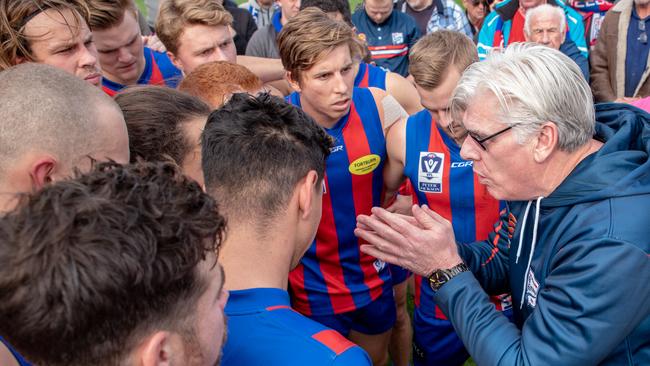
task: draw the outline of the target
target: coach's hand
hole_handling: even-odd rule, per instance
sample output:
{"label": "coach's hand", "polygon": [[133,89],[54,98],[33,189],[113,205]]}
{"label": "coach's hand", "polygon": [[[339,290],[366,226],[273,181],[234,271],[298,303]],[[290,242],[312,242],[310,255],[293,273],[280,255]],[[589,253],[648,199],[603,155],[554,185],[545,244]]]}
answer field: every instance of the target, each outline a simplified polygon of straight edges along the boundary
{"label": "coach's hand", "polygon": [[422,276],[427,276],[437,269],[448,269],[462,262],[458,252],[451,223],[424,205],[420,207],[415,204],[412,208],[412,217],[389,212],[384,209],[376,207],[372,209],[372,216],[361,215],[357,216],[357,227],[354,234],[368,243],[360,246],[363,252],[384,261],[398,265]]}

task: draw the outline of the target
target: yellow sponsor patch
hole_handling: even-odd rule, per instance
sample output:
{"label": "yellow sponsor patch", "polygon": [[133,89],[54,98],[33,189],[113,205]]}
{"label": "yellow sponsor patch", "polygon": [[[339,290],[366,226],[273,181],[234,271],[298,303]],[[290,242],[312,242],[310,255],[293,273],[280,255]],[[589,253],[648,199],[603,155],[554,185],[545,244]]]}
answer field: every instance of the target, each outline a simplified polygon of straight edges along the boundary
{"label": "yellow sponsor patch", "polygon": [[370,154],[359,158],[352,162],[349,166],[349,170],[351,174],[358,175],[364,175],[370,173],[375,170],[380,163],[381,159],[379,155],[374,154]]}

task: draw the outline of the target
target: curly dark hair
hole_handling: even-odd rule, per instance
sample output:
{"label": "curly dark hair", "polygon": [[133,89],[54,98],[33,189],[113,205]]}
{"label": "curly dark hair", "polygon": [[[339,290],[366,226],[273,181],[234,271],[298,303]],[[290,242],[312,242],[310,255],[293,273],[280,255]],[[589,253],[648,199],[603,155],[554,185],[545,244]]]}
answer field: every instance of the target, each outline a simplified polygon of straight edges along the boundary
{"label": "curly dark hair", "polygon": [[183,334],[192,334],[197,301],[209,286],[206,276],[199,271],[198,264],[209,258],[214,262],[224,234],[225,223],[214,200],[204,193],[199,185],[184,176],[173,163],[141,163],[124,166],[111,162],[97,164],[90,173],[51,185],[30,197],[26,197],[16,209],[0,219],[0,335],[34,364],[53,365],[119,365],[143,337],[158,329],[177,330]]}
{"label": "curly dark hair", "polygon": [[260,218],[272,218],[283,211],[297,183],[311,170],[315,170],[321,180],[324,176],[325,162],[329,154],[333,139],[309,116],[299,108],[289,104],[282,99],[265,93],[254,96],[243,93],[234,94],[225,105],[210,115],[202,136],[202,165],[205,179],[206,189],[218,200],[227,215],[238,214],[250,216],[253,212]]}

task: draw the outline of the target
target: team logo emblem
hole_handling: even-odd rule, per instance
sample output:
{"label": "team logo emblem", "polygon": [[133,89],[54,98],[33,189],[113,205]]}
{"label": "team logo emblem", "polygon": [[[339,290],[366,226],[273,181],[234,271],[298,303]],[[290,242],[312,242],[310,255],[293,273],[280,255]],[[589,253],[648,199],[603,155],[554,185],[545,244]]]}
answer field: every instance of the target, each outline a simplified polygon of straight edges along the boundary
{"label": "team logo emblem", "polygon": [[443,174],[443,166],[445,157],[443,153],[433,152],[420,152],[419,166],[418,171],[418,190],[427,193],[443,193],[443,188],[442,182]]}
{"label": "team logo emblem", "polygon": [[375,269],[378,273],[381,271],[385,268],[386,264],[385,262],[378,259],[376,259],[373,263],[373,265]]}
{"label": "team logo emblem", "polygon": [[403,44],[404,42],[404,38],[403,33],[399,32],[395,32],[397,33],[392,33],[392,40],[393,44],[397,45],[398,44]]}

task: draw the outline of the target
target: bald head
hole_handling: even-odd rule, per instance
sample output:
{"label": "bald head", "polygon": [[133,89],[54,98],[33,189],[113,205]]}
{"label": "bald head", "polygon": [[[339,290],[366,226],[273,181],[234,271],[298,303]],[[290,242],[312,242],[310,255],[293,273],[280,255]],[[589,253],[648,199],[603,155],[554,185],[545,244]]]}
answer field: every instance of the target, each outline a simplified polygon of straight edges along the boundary
{"label": "bald head", "polygon": [[99,89],[61,70],[43,64],[25,63],[0,72],[0,109],[4,115],[0,127],[0,193],[28,192],[50,181],[69,176],[74,167],[84,170],[90,167],[91,161],[111,159],[120,162],[128,162],[128,140],[124,120],[117,105]]}

